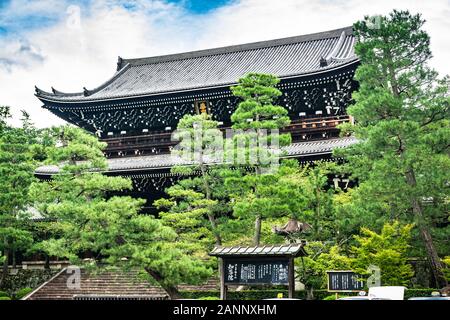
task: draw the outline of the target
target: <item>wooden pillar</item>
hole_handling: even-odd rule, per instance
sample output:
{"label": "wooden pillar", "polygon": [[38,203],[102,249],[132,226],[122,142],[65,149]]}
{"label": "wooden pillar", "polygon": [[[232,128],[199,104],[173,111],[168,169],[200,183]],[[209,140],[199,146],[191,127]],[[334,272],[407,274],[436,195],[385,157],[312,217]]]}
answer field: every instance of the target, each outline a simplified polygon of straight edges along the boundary
{"label": "wooden pillar", "polygon": [[294,264],[294,258],[289,258],[288,271],[288,297],[290,298],[294,298],[295,288],[295,283]]}
{"label": "wooden pillar", "polygon": [[219,265],[220,283],[220,299],[223,300],[227,300],[227,287],[225,284],[225,267],[224,260],[223,258],[219,258]]}

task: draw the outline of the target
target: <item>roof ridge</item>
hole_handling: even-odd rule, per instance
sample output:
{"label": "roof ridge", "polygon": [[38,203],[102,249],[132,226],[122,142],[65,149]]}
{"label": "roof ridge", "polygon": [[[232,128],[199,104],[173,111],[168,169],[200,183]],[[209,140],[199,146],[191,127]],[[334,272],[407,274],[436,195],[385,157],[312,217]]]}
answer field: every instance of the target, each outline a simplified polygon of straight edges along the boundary
{"label": "roof ridge", "polygon": [[348,36],[353,34],[352,26],[347,26],[347,27],[326,31],[319,32],[303,35],[287,37],[261,41],[242,44],[218,47],[214,48],[191,51],[172,54],[139,58],[133,58],[129,59],[121,58],[120,65],[128,63],[133,66],[135,66],[180,60],[216,55],[234,52],[247,51],[257,49],[273,47],[297,43],[342,37],[341,36],[343,32]]}
{"label": "roof ridge", "polygon": [[327,60],[327,63],[330,63],[331,61],[337,54],[341,49],[343,44],[344,44],[345,38],[347,35],[345,31],[341,31],[343,32],[341,33],[338,41],[331,52],[328,55],[325,59]]}

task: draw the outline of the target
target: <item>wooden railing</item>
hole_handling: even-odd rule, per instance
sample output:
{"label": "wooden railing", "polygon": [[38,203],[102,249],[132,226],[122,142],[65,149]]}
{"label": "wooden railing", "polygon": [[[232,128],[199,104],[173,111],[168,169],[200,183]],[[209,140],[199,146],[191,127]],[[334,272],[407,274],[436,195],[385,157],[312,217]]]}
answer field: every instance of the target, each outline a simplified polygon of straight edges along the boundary
{"label": "wooden railing", "polygon": [[[170,152],[171,147],[177,144],[177,141],[171,141],[171,136],[172,132],[150,132],[143,135],[129,136],[101,139],[108,144],[107,148],[105,152],[108,157],[131,156],[135,155],[167,153]],[[307,139],[317,139],[325,137],[326,134],[336,134],[338,131],[337,126],[342,123],[351,121],[348,115],[338,116],[319,117],[299,119],[291,122],[292,123],[280,131],[291,133],[293,141],[299,141]],[[222,132],[230,127],[221,127]]]}

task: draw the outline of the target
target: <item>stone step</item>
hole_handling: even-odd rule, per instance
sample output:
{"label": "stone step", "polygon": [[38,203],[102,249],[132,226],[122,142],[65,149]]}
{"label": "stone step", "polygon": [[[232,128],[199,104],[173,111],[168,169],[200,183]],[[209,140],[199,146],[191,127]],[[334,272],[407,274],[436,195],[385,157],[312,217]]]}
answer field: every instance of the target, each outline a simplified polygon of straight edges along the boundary
{"label": "stone step", "polygon": [[[80,289],[70,289],[67,285],[68,280],[73,283],[72,279],[73,273],[68,274],[63,272],[53,279],[30,296],[28,299],[33,300],[73,300],[74,295],[98,295],[125,296],[124,299],[140,296],[160,298],[168,294],[159,286],[150,283],[141,277],[138,272],[125,272],[121,271],[113,272],[110,271],[102,273],[91,274],[81,269]],[[205,284],[200,286],[186,285],[180,285],[178,289],[185,290],[218,290],[218,280],[214,279]]]}
{"label": "stone step", "polygon": [[47,294],[54,294],[52,293],[61,294],[69,294],[90,293],[120,293],[124,293],[130,294],[134,293],[138,294],[145,293],[152,293],[159,292],[163,293],[164,291],[160,289],[150,290],[138,290],[140,291],[130,289],[128,290],[72,290],[68,291],[52,290],[46,290],[41,292],[41,291],[38,293]]}
{"label": "stone step", "polygon": [[[124,284],[110,283],[106,283],[88,284],[81,282],[80,284],[80,288],[85,288],[106,287],[127,287],[131,286],[135,288],[147,288],[160,287],[158,286],[147,284],[136,284],[130,283]],[[69,285],[65,283],[61,283],[59,284],[53,284],[48,286],[48,287],[59,288],[69,288],[74,286],[67,286]]]}

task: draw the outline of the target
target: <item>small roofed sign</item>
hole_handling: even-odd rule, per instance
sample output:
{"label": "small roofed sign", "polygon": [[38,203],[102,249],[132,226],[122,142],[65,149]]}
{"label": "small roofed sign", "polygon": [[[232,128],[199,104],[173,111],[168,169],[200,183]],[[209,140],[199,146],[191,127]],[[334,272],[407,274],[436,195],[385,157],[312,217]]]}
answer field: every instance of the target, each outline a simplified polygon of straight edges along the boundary
{"label": "small roofed sign", "polygon": [[227,298],[228,285],[233,284],[260,285],[274,284],[277,285],[288,285],[288,297],[293,299],[295,290],[294,262],[294,258],[307,255],[304,247],[307,242],[303,240],[299,243],[276,245],[252,246],[215,247],[210,253],[211,256],[215,256],[219,258],[220,268],[220,298],[225,301]]}
{"label": "small roofed sign", "polygon": [[234,284],[288,284],[288,277],[289,259],[280,259],[267,261],[255,260],[248,260],[226,259],[224,260],[225,283]]}
{"label": "small roofed sign", "polygon": [[360,291],[364,289],[364,281],[361,276],[350,270],[345,270],[341,271],[327,271],[328,281],[328,292],[349,292]]}

